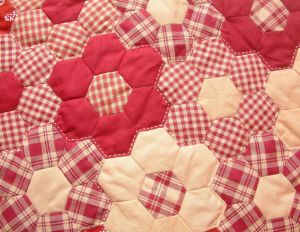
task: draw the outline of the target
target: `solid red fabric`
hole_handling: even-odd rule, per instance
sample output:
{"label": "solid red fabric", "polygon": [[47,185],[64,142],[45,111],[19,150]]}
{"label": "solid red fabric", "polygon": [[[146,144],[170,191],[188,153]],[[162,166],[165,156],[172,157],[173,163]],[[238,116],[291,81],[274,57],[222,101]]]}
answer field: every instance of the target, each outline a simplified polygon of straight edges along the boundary
{"label": "solid red fabric", "polygon": [[291,11],[300,11],[300,1],[298,0],[281,0],[290,12]]}
{"label": "solid red fabric", "polygon": [[77,20],[78,17],[83,6],[85,1],[83,0],[46,0],[43,5],[42,9],[52,22],[52,23],[56,24],[73,21]]}
{"label": "solid red fabric", "polygon": [[23,90],[24,88],[21,82],[15,77],[13,73],[9,72],[4,72],[0,73],[0,113],[6,112],[14,110],[17,106]]}
{"label": "solid red fabric", "polygon": [[90,70],[82,60],[81,58],[76,58],[74,59],[66,60],[58,62],[54,67],[51,75],[48,81],[48,83],[52,88],[55,93],[64,100],[68,100],[76,98],[84,97],[88,90],[90,84],[93,78],[93,74]]}
{"label": "solid red fabric", "polygon": [[55,120],[56,123],[63,132],[70,138],[79,138],[86,137],[92,135],[94,129],[97,124],[98,120],[98,116],[97,112],[93,109],[92,105],[88,101],[88,100],[84,98],[70,100],[62,103]]}
{"label": "solid red fabric", "polygon": [[246,16],[250,14],[250,12],[253,2],[253,0],[213,0],[212,5],[216,7],[225,17],[240,16]]}
{"label": "solid red fabric", "polygon": [[288,35],[294,40],[297,45],[300,45],[300,11],[298,12],[291,12],[288,18],[288,22],[285,30]]}
{"label": "solid red fabric", "polygon": [[15,17],[15,10],[13,6],[11,4],[9,0],[4,0],[4,1],[0,7],[0,34],[3,34],[10,33],[11,28],[13,21]]}
{"label": "solid red fabric", "polygon": [[109,34],[105,35],[100,35],[92,37],[88,42],[83,54],[83,59],[90,68],[95,75],[108,72],[117,71],[124,55],[125,55],[126,50],[123,46],[118,39],[115,34]]}

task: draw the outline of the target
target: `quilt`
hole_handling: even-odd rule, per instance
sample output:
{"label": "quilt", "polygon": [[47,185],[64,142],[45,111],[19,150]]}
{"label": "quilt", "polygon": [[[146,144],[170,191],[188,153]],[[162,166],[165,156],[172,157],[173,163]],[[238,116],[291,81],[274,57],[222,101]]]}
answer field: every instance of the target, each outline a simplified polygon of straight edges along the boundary
{"label": "quilt", "polygon": [[0,0],[0,232],[205,232],[300,232],[300,48],[300,0]]}

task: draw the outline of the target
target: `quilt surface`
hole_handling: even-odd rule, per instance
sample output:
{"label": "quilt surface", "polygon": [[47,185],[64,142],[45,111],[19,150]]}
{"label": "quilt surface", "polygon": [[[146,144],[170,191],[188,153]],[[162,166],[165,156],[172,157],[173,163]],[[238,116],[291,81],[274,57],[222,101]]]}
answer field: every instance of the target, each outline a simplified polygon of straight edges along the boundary
{"label": "quilt surface", "polygon": [[61,232],[65,231],[108,232],[285,232],[300,232],[300,48],[300,0],[55,0],[0,0],[0,232]]}

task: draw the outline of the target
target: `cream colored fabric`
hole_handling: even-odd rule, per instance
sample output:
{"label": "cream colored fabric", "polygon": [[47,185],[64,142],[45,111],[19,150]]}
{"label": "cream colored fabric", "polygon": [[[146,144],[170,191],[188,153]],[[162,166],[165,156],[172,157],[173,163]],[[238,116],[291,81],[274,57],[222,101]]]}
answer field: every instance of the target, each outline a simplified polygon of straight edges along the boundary
{"label": "cream colored fabric", "polygon": [[277,134],[289,149],[295,149],[300,147],[300,108],[296,108],[296,109],[285,110],[281,110],[279,113],[275,127],[275,130]]}
{"label": "cream colored fabric", "polygon": [[149,0],[149,2],[147,6],[147,10],[161,25],[175,23],[182,23],[185,17],[188,7],[188,2],[185,0]]}
{"label": "cream colored fabric", "polygon": [[205,79],[201,90],[198,99],[200,103],[208,114],[212,119],[216,119],[222,117],[233,116],[237,111],[239,104],[241,100],[241,95],[240,93],[230,79],[226,76],[222,77]]}
{"label": "cream colored fabric", "polygon": [[226,206],[225,202],[219,197],[217,195],[214,191],[209,188],[203,188],[203,189],[192,191],[187,192],[181,207],[179,214],[190,228],[195,232],[202,231],[210,229],[219,225],[222,216]]}
{"label": "cream colored fabric", "polygon": [[178,216],[170,216],[172,217],[168,217],[156,220],[155,221],[152,228],[151,232],[191,232],[190,228],[189,228],[183,220]]}
{"label": "cream colored fabric", "polygon": [[254,201],[257,206],[263,214],[266,219],[271,219],[281,217],[288,216],[291,210],[293,203],[295,194],[295,190],[291,184],[286,178],[286,177],[281,174],[276,174],[276,175],[261,177],[259,180],[259,182],[254,199]]}
{"label": "cream colored fabric", "polygon": [[218,161],[209,149],[203,144],[199,144],[197,145],[188,146],[184,147],[181,147],[180,151],[174,166],[173,172],[186,188],[188,190],[192,190],[201,188],[207,186],[214,175],[219,163]]}
{"label": "cream colored fabric", "polygon": [[300,107],[300,76],[295,70],[291,69],[286,69],[284,70],[280,70],[271,72],[270,77],[269,75],[268,82],[266,88],[266,92],[271,98],[277,106],[278,106],[282,109],[287,109]]}
{"label": "cream colored fabric", "polygon": [[151,173],[164,171],[171,170],[174,164],[176,158],[179,151],[179,148],[174,139],[167,133],[165,129],[161,128],[151,130],[142,132],[141,131],[138,135],[132,150],[131,155],[142,168],[146,173]]}
{"label": "cream colored fabric", "polygon": [[128,157],[123,157],[108,159],[105,161],[102,169],[99,176],[98,181],[99,183],[105,191],[108,196],[114,201],[124,201],[137,199],[139,194],[140,189],[145,175],[143,171],[129,155]]}
{"label": "cream colored fabric", "polygon": [[150,232],[154,219],[150,213],[144,208],[138,200],[132,200],[134,201],[117,202],[113,203],[108,218],[106,222],[106,226],[108,227],[109,231],[116,232]]}
{"label": "cream colored fabric", "polygon": [[293,68],[300,74],[300,49],[298,48],[297,52],[296,57]]}
{"label": "cream colored fabric", "polygon": [[72,186],[63,174],[58,167],[54,167],[35,171],[34,173],[27,191],[27,195],[40,214],[48,212],[59,211],[64,209],[66,204],[67,198]]}

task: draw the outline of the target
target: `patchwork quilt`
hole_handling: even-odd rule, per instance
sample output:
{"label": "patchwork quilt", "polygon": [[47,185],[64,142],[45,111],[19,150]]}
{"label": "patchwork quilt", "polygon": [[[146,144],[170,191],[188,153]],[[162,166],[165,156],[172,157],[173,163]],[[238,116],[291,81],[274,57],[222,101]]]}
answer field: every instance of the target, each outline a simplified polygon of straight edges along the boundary
{"label": "patchwork quilt", "polygon": [[300,48],[300,0],[4,0],[0,1],[0,232],[101,232],[286,232],[300,232]]}

